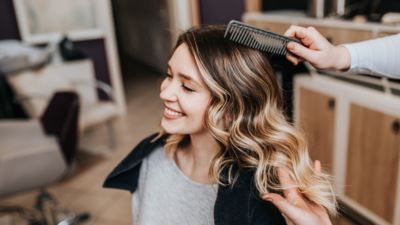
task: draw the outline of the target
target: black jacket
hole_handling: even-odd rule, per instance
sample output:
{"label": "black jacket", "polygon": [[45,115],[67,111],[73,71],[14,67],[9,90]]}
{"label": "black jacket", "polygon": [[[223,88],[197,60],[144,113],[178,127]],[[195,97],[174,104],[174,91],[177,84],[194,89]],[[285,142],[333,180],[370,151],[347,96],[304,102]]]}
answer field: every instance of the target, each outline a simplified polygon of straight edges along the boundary
{"label": "black jacket", "polygon": [[[253,173],[249,172],[240,172],[237,182],[232,186],[219,185],[217,196],[214,208],[214,217],[215,225],[231,225],[235,224],[242,225],[277,225],[286,224],[285,220],[280,212],[272,203],[262,200],[258,195],[252,181],[253,177]],[[155,138],[157,133],[141,141],[133,150],[112,172],[106,179],[103,187],[112,188],[117,188],[131,191],[132,193],[137,189],[139,180],[140,169],[142,160],[148,156],[157,146],[165,144],[165,140],[168,136],[164,136],[151,143],[151,140]],[[221,172],[227,177],[227,171]]]}

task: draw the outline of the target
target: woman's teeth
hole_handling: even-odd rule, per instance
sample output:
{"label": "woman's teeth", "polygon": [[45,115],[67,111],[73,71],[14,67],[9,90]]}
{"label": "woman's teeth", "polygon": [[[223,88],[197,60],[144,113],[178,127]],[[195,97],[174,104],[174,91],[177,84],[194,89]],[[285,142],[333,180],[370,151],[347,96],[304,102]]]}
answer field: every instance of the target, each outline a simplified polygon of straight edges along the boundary
{"label": "woman's teeth", "polygon": [[171,110],[170,110],[167,108],[165,108],[165,110],[167,113],[168,114],[174,116],[183,116],[183,114],[181,113],[175,112]]}

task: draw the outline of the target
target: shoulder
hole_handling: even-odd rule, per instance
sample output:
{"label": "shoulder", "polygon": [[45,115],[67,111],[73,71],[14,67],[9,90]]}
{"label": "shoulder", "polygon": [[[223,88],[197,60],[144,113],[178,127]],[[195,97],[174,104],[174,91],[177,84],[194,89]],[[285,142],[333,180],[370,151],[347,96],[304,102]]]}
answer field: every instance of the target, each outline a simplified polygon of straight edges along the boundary
{"label": "shoulder", "polygon": [[117,174],[123,172],[124,170],[128,170],[133,167],[137,164],[139,163],[153,151],[156,147],[160,145],[164,145],[167,135],[164,135],[155,140],[154,140],[159,134],[160,133],[156,133],[144,139],[131,151],[115,169],[110,175]]}
{"label": "shoulder", "polygon": [[160,134],[156,133],[142,140],[122,161],[110,174],[106,179],[102,187],[111,188],[115,188],[127,190],[134,192],[137,188],[140,169],[141,164],[143,160],[155,150],[157,146],[164,145],[166,139],[169,135],[164,135],[155,140],[154,139]]}

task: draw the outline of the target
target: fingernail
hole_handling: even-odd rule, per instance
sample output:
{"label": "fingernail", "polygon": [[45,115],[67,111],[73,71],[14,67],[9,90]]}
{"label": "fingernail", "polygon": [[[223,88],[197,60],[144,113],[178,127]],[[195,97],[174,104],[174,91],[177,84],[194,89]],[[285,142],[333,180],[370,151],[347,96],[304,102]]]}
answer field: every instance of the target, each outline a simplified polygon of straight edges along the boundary
{"label": "fingernail", "polygon": [[268,197],[263,198],[264,200],[272,202],[272,198]]}
{"label": "fingernail", "polygon": [[294,50],[295,46],[295,44],[291,42],[289,44],[288,42],[287,48],[290,50]]}

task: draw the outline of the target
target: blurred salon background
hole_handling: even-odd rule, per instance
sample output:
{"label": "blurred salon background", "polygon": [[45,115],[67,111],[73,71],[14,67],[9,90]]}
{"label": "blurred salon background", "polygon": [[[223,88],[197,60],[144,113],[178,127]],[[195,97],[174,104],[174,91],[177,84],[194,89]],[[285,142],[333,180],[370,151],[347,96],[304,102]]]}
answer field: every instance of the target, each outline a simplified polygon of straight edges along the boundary
{"label": "blurred salon background", "polygon": [[[334,45],[357,42],[400,33],[400,2],[396,0],[150,0],[143,1],[123,0],[0,0],[0,225],[107,224],[132,225],[131,193],[119,190],[103,189],[102,184],[108,174],[132,149],[141,140],[157,131],[164,107],[159,97],[158,83],[163,77],[177,37],[180,32],[193,26],[220,24],[228,24],[232,19],[282,34],[292,25],[313,26]],[[334,176],[334,184],[341,206],[341,216],[332,219],[333,225],[379,224],[386,225],[400,224],[400,181],[399,177],[400,141],[400,83],[395,80],[373,77],[361,74],[344,74],[331,70],[318,71],[307,63],[294,66],[283,57],[270,54],[270,61],[280,84],[285,101],[285,112],[289,121],[307,133],[311,158],[320,160],[324,169]]]}

